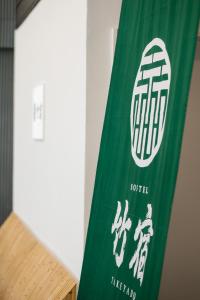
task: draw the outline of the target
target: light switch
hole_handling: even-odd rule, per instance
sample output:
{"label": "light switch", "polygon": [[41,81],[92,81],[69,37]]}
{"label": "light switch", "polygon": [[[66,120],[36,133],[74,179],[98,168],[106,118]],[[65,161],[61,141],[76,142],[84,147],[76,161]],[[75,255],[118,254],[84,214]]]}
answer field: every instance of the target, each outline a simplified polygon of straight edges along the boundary
{"label": "light switch", "polygon": [[32,102],[33,105],[31,106],[33,107],[32,112],[32,138],[35,140],[40,140],[40,141],[44,139],[44,84],[40,84],[33,89]]}

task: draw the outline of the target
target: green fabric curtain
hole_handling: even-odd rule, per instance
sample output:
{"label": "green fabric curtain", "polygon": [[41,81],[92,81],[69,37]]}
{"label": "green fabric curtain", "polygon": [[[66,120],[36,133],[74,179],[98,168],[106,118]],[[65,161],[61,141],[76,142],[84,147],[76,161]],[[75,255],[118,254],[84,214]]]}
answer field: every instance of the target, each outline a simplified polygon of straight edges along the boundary
{"label": "green fabric curtain", "polygon": [[169,223],[178,167],[189,89],[197,35],[200,7],[200,0],[123,0],[116,49],[99,157],[91,213],[81,277],[78,300],[104,300],[121,299],[154,300],[158,298],[159,288]]}

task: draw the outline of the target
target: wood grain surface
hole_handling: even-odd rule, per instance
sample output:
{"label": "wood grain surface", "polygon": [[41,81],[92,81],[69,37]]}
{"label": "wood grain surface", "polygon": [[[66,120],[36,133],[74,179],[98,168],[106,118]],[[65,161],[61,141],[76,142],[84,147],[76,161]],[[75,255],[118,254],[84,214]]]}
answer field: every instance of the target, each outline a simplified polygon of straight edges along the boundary
{"label": "wood grain surface", "polygon": [[6,221],[0,228],[0,300],[23,300],[27,299],[34,300],[61,300],[65,299],[70,300],[75,300],[76,296],[76,282],[71,273],[65,269],[62,265],[33,235],[15,214],[13,212]]}

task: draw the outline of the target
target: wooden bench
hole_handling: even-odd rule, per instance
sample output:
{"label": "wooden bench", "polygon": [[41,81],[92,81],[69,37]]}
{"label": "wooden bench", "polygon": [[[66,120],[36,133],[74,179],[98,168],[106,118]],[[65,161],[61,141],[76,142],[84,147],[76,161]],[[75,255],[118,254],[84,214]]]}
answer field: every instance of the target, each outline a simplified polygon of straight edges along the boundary
{"label": "wooden bench", "polygon": [[55,258],[33,235],[16,215],[13,212],[6,221],[0,228],[0,300],[63,300],[76,300],[76,282],[72,275]]}

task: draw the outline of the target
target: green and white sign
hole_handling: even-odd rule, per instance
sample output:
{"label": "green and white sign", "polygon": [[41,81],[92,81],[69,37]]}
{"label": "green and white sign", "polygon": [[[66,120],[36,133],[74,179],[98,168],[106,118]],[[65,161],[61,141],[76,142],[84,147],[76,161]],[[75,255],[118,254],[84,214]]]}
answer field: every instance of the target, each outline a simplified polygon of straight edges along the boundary
{"label": "green and white sign", "polygon": [[78,300],[129,300],[156,300],[158,296],[169,223],[178,167],[185,116],[197,35],[200,9],[200,0],[123,0],[121,16],[112,75],[98,163],[91,213],[79,291]]}

